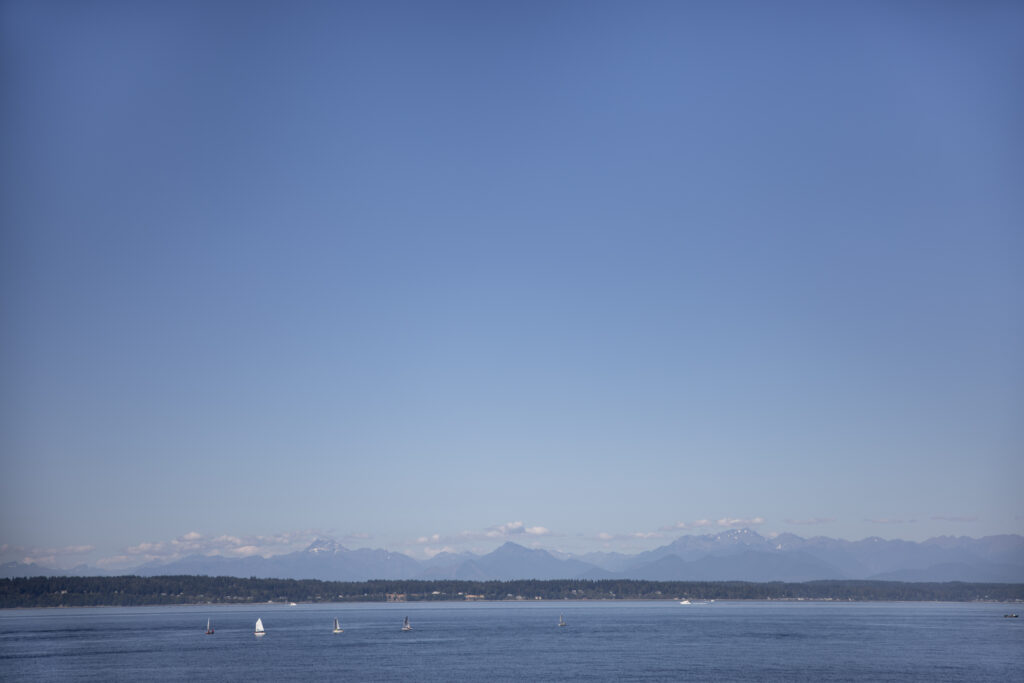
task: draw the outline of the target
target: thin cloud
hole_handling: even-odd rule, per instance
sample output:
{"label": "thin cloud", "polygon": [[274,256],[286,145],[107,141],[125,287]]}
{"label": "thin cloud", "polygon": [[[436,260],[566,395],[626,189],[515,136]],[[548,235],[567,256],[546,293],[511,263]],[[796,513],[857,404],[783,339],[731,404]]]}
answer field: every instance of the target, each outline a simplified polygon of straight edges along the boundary
{"label": "thin cloud", "polygon": [[816,518],[802,519],[784,519],[785,522],[792,525],[817,525],[828,524],[836,522],[836,518],[826,517],[814,517]]}
{"label": "thin cloud", "polygon": [[970,523],[979,521],[979,518],[974,516],[947,516],[937,515],[930,518],[932,520],[938,521]]}
{"label": "thin cloud", "polygon": [[102,558],[96,561],[97,566],[104,569],[120,569],[138,563],[138,556],[121,554]]}
{"label": "thin cloud", "polygon": [[441,541],[441,536],[438,534],[434,534],[430,536],[422,536],[417,538],[414,543],[418,544],[437,543]]}
{"label": "thin cloud", "polygon": [[762,517],[754,517],[750,518],[725,518],[717,520],[716,524],[720,527],[726,527],[733,528],[740,527],[755,526],[763,524],[766,520]]}
{"label": "thin cloud", "polygon": [[[512,521],[478,530],[466,530],[454,535],[435,533],[418,537],[410,543],[409,553],[431,557],[441,552],[450,552],[455,553],[468,547],[476,552],[482,552],[492,541],[513,540],[521,544],[540,538],[559,536],[549,528],[539,525],[527,526],[523,521]],[[536,546],[535,540],[531,545]]]}
{"label": "thin cloud", "polygon": [[870,523],[887,525],[916,523],[917,520],[913,519],[889,518],[870,518],[863,520]]}
{"label": "thin cloud", "polygon": [[4,544],[0,546],[0,556],[26,564],[32,564],[54,568],[63,568],[70,565],[81,563],[83,555],[89,554],[95,550],[95,545],[71,545],[60,547],[41,548]]}
{"label": "thin cloud", "polygon": [[714,526],[714,522],[708,519],[701,519],[691,522],[679,521],[669,526],[661,527],[661,531],[700,529]]}
{"label": "thin cloud", "polygon": [[522,521],[514,521],[489,527],[482,530],[467,530],[455,535],[444,535],[437,533],[419,537],[415,542],[420,545],[430,543],[460,544],[484,540],[497,540],[517,537],[522,535],[535,536],[551,536],[555,534],[548,528],[540,525],[528,526]]}
{"label": "thin cloud", "polygon": [[116,567],[156,561],[164,562],[177,560],[190,555],[237,557],[261,556],[266,557],[301,550],[322,534],[315,530],[301,530],[272,535],[239,536],[229,535],[208,536],[196,531],[191,531],[168,541],[142,542],[125,548],[117,555],[100,559],[96,564],[102,567]]}
{"label": "thin cloud", "polygon": [[726,517],[715,520],[707,519],[700,519],[695,521],[689,522],[680,521],[668,526],[661,527],[661,531],[687,530],[702,529],[717,527],[722,528],[732,528],[756,526],[763,524],[765,520],[762,516],[744,518],[736,517]]}
{"label": "thin cloud", "polygon": [[664,534],[660,532],[642,532],[638,531],[629,533],[613,534],[606,532],[601,532],[596,535],[596,540],[607,541],[625,541],[655,539],[664,538]]}
{"label": "thin cloud", "polygon": [[514,521],[487,529],[483,535],[488,538],[502,538],[525,533],[525,524],[521,521]]}

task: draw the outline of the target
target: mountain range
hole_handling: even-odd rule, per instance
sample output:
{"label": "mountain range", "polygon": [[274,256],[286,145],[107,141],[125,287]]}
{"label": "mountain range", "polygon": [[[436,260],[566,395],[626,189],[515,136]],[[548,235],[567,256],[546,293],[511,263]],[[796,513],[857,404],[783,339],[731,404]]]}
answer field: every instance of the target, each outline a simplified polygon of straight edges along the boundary
{"label": "mountain range", "polygon": [[[857,579],[907,581],[1024,582],[1024,535],[1001,535],[978,538],[943,536],[919,542],[873,538],[851,541],[823,537],[803,538],[789,533],[767,538],[748,528],[713,534],[683,536],[666,545],[634,555],[602,552],[574,555],[527,548],[510,541],[486,555],[441,553],[425,561],[380,549],[349,549],[330,539],[318,539],[302,551],[268,557],[253,556],[242,558],[195,555],[164,563],[148,563],[116,574],[157,575],[196,575],[360,581],[376,579],[450,579],[479,580],[554,579],[641,579],[663,581],[803,581],[833,579]],[[0,577],[51,575],[109,575],[104,571],[83,565],[64,571],[13,562],[0,565]]]}

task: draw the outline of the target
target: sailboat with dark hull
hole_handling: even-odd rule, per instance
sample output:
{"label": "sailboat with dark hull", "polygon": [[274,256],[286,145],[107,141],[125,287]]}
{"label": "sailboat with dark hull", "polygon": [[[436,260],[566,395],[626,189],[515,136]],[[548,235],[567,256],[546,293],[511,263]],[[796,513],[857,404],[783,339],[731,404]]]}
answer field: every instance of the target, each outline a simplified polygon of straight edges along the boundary
{"label": "sailboat with dark hull", "polygon": [[214,628],[212,627],[212,623],[210,619],[208,617],[208,621],[205,633],[206,635],[210,635],[214,634]]}

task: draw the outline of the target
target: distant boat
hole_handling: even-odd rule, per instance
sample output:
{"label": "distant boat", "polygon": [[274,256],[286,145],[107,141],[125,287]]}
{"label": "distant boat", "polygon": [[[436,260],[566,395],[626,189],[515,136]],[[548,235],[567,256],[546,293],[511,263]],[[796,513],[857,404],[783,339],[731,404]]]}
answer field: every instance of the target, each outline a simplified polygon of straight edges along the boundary
{"label": "distant boat", "polygon": [[214,630],[211,621],[208,617],[208,621],[206,629],[205,634],[209,635],[214,634]]}
{"label": "distant boat", "polygon": [[560,614],[558,625],[559,627],[563,627],[567,625],[567,624],[564,619],[564,616]]}
{"label": "distant boat", "polygon": [[689,605],[692,603],[687,599],[681,600],[679,604],[684,605]]}
{"label": "distant boat", "polygon": [[333,633],[338,634],[336,633],[341,633],[344,631],[340,627],[339,621],[336,617],[334,620],[334,624]]}
{"label": "distant boat", "polygon": [[411,631],[412,629],[411,624],[410,626],[409,618],[406,616],[404,620],[404,623],[401,630],[404,631]]}
{"label": "distant boat", "polygon": [[255,629],[254,634],[257,636],[261,636],[265,634],[265,630],[261,618],[258,618],[255,625]]}

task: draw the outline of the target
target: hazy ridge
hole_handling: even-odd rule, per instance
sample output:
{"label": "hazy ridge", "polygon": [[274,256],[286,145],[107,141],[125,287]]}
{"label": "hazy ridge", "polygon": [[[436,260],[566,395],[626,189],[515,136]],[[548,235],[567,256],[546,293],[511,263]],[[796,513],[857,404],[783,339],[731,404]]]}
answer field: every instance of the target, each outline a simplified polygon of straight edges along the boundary
{"label": "hazy ridge", "polygon": [[510,542],[485,555],[442,553],[428,560],[418,560],[404,554],[369,548],[349,549],[330,539],[318,539],[304,550],[265,558],[256,556],[241,558],[196,555],[165,563],[150,563],[112,573],[84,565],[63,571],[32,564],[8,563],[0,566],[0,576],[94,576],[134,574],[139,576],[194,575],[360,581],[380,579],[467,580],[634,579],[656,581],[777,581],[797,582],[823,580],[952,581],[1011,583],[1024,581],[1024,535],[1001,535],[978,538],[943,536],[920,542],[871,538],[853,541],[823,537],[804,538],[788,533],[769,539],[748,528],[715,534],[682,536],[668,544],[639,554],[593,553],[577,556],[532,549]]}

